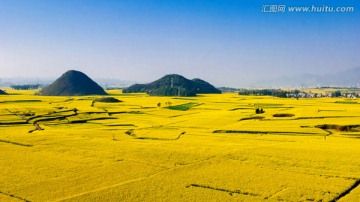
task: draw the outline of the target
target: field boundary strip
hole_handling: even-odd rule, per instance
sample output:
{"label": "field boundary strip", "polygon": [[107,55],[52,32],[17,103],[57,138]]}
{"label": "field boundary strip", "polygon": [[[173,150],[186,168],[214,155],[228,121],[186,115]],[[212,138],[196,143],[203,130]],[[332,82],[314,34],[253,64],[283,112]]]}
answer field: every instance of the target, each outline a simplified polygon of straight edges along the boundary
{"label": "field boundary strip", "polygon": [[360,185],[360,179],[357,179],[352,186],[351,186],[343,192],[338,195],[337,197],[330,201],[331,202],[335,202],[339,200],[349,194],[349,193]]}
{"label": "field boundary strip", "polygon": [[259,196],[258,194],[250,193],[251,192],[246,192],[239,190],[232,190],[221,188],[214,187],[206,185],[195,184],[191,184],[186,188],[193,187],[203,188],[207,189],[219,191],[228,193],[232,196],[234,194],[238,194],[254,196]]}
{"label": "field boundary strip", "polygon": [[299,135],[310,136],[315,135],[322,136],[331,135],[329,134],[316,133],[310,132],[295,132],[287,131],[289,132],[283,131],[258,131],[240,130],[214,130],[213,133],[230,133],[243,134],[241,133],[248,134],[257,134],[261,135],[266,134],[287,135]]}
{"label": "field boundary strip", "polygon": [[0,190],[0,194],[2,194],[10,197],[13,198],[23,201],[27,202],[31,202],[31,201],[18,196],[16,196],[12,194],[8,194],[1,191]]}
{"label": "field boundary strip", "polygon": [[15,145],[28,147],[32,147],[34,145],[29,144],[25,144],[16,142],[8,141],[9,140],[4,140],[0,139],[0,142],[7,143]]}

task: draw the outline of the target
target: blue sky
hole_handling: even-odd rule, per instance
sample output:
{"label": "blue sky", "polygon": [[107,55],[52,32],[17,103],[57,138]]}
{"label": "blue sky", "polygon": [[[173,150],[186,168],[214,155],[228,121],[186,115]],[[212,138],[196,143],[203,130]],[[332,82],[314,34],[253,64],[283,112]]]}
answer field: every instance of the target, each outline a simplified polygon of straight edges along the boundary
{"label": "blue sky", "polygon": [[[57,77],[68,69],[77,69],[95,78],[113,78],[143,82],[152,81],[166,74],[177,73],[190,78],[200,77],[219,86],[230,86],[239,87],[258,80],[281,76],[307,73],[320,74],[360,67],[360,4],[358,0],[212,0],[119,0],[113,1],[77,0],[0,0],[0,77]],[[356,11],[348,13],[261,13],[262,5],[309,6],[354,6]]]}

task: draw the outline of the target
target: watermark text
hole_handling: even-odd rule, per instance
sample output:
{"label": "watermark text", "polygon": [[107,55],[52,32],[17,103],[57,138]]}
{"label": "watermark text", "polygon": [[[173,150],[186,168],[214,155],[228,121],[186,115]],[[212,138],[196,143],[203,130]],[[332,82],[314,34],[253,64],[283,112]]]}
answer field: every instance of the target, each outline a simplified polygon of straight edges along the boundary
{"label": "watermark text", "polygon": [[355,12],[355,8],[351,6],[337,7],[329,6],[325,5],[319,6],[311,5],[313,6],[296,6],[278,5],[274,4],[272,5],[268,4],[270,5],[262,5],[261,12],[264,13],[284,13],[288,12],[297,13],[348,13]]}

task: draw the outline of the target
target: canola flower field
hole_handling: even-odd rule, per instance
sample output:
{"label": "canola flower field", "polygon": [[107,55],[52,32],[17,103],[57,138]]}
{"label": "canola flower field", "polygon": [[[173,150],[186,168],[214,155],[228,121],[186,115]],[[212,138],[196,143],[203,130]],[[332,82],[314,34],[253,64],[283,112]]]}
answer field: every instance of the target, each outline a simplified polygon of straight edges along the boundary
{"label": "canola flower field", "polygon": [[[0,95],[0,201],[360,201],[360,100],[339,98],[292,99],[256,96],[240,96],[235,93],[228,93],[217,95],[201,95],[194,97],[152,97],[145,94],[123,94],[117,90],[108,91],[111,96],[122,101],[118,103],[95,102],[96,96],[62,97],[36,96],[33,91],[9,91],[10,95]],[[265,112],[261,114],[255,114],[255,108],[262,108]]]}

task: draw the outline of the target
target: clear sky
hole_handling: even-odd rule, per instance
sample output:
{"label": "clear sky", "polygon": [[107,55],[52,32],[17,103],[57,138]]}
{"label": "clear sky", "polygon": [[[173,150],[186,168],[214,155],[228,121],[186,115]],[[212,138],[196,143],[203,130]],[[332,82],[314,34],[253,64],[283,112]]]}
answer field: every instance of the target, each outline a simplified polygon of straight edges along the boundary
{"label": "clear sky", "polygon": [[[113,0],[0,0],[0,77],[58,77],[67,70],[72,69],[80,70],[94,78],[113,78],[143,82],[155,80],[166,74],[175,73],[181,74],[189,78],[202,78],[218,86],[227,86],[240,87],[246,83],[265,78],[275,78],[279,76],[307,73],[320,74],[360,67],[360,0]],[[315,12],[261,12],[271,9],[266,5],[285,5],[287,10],[290,6],[354,6],[354,12],[341,13]]]}

